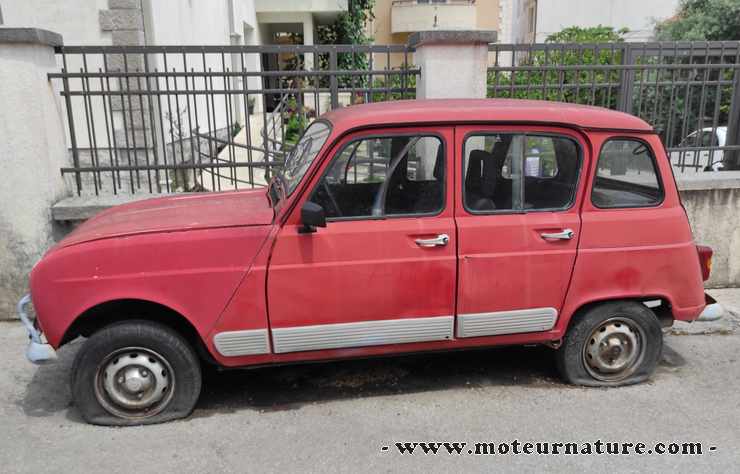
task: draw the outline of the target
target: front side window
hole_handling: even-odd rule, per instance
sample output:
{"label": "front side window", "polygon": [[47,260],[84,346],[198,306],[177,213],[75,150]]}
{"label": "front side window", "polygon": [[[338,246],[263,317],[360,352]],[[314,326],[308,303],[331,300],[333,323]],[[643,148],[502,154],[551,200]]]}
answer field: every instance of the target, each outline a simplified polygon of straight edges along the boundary
{"label": "front side window", "polygon": [[592,201],[595,206],[603,208],[638,207],[654,206],[663,201],[663,191],[655,164],[655,159],[647,144],[640,140],[626,139],[612,139],[603,144],[598,160],[596,176],[592,191]]}
{"label": "front side window", "polygon": [[354,218],[402,215],[433,214],[442,210],[444,203],[445,156],[442,141],[436,136],[378,136],[354,140],[345,145],[335,157],[310,199],[324,208],[327,218]]}
{"label": "front side window", "polygon": [[285,161],[284,166],[280,174],[285,185],[285,192],[286,196],[290,196],[302,179],[305,174],[308,170],[329,136],[331,128],[327,122],[323,121],[315,121],[307,128],[297,144],[293,147]]}
{"label": "front side window", "polygon": [[578,145],[572,139],[560,136],[512,133],[471,134],[465,139],[464,152],[464,206],[471,212],[545,210],[565,209],[573,202],[581,162]]}

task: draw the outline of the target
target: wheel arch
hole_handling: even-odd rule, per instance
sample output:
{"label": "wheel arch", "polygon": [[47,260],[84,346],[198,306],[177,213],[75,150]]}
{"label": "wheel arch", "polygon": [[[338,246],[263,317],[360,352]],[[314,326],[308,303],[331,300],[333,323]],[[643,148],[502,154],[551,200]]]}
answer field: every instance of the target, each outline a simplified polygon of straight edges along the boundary
{"label": "wheel arch", "polygon": [[663,327],[670,327],[673,323],[674,319],[671,300],[667,296],[656,295],[650,296],[640,295],[638,296],[629,296],[602,298],[594,299],[582,302],[573,311],[569,311],[567,318],[558,321],[557,325],[564,335],[573,324],[584,314],[592,308],[603,304],[622,301],[627,301],[644,304],[647,302],[660,302],[654,306],[644,305],[652,311]]}
{"label": "wheel arch", "polygon": [[60,347],[80,336],[87,337],[112,324],[133,320],[144,320],[156,322],[164,325],[180,334],[196,349],[200,356],[210,360],[210,355],[199,332],[190,320],[180,312],[164,304],[144,299],[130,298],[125,298],[105,301],[92,306],[77,316],[73,322],[65,332],[60,343]]}

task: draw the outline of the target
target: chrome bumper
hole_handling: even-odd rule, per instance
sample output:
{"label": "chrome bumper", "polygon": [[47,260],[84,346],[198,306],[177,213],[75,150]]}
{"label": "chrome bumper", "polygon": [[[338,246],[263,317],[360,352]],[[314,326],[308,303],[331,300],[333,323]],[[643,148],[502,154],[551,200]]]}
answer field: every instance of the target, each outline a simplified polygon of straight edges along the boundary
{"label": "chrome bumper", "polygon": [[26,294],[17,304],[17,312],[22,323],[28,333],[30,341],[26,352],[26,356],[31,363],[38,364],[42,364],[56,359],[56,354],[53,348],[44,340],[43,335],[34,325],[26,311],[26,307],[31,301],[30,295]]}

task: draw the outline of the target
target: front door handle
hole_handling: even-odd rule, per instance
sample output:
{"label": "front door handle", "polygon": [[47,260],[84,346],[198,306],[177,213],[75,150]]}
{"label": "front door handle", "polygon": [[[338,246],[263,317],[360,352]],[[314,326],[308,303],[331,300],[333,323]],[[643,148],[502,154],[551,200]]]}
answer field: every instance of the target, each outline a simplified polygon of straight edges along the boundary
{"label": "front door handle", "polygon": [[572,239],[574,235],[574,230],[567,228],[562,231],[557,233],[542,233],[540,234],[543,239],[550,240],[568,240]]}
{"label": "front door handle", "polygon": [[427,247],[444,246],[448,244],[449,240],[449,236],[446,234],[439,234],[436,238],[426,239],[416,239],[415,241],[418,246],[423,247]]}

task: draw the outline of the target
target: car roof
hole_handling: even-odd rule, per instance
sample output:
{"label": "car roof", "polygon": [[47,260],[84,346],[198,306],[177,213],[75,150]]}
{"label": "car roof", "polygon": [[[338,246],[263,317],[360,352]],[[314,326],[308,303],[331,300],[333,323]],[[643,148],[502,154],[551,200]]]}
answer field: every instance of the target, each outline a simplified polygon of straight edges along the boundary
{"label": "car roof", "polygon": [[514,99],[420,99],[382,102],[349,106],[332,110],[322,116],[333,124],[335,133],[366,126],[419,124],[426,123],[465,123],[478,122],[531,123],[563,125],[585,129],[602,129],[650,132],[654,129],[640,118],[628,114],[599,107],[558,102]]}

